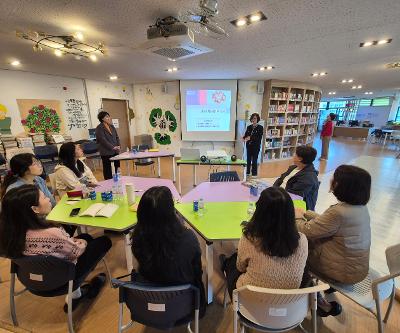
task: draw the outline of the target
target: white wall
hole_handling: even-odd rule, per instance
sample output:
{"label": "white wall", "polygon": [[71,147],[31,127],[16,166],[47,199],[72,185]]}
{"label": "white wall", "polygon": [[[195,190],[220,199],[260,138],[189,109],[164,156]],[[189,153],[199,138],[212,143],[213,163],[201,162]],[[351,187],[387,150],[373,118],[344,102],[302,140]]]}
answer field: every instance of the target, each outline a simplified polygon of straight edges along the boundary
{"label": "white wall", "polygon": [[[225,150],[229,155],[234,153],[234,142],[214,142],[212,137],[210,137],[210,142],[181,141],[180,105],[179,86],[179,81],[167,82],[168,89],[168,93],[163,93],[162,90],[164,83],[140,84],[133,85],[134,110],[136,115],[135,119],[137,134],[152,134],[155,147],[159,147],[160,149],[172,151],[179,156],[181,147],[187,147],[200,148],[202,155],[208,150],[217,149]],[[238,84],[238,98],[237,119],[244,119],[246,109],[250,114],[254,112],[261,113],[261,107],[263,94],[257,94],[257,81],[242,81],[240,80]],[[178,126],[175,132],[166,132],[171,138],[171,145],[158,145],[154,139],[154,134],[161,131],[151,126],[149,122],[150,111],[154,108],[161,108],[163,112],[168,110],[172,112],[177,120]]]}
{"label": "white wall", "polygon": [[367,106],[360,106],[357,111],[356,118],[356,120],[365,121],[367,120],[374,124],[374,127],[380,127],[386,125],[390,113],[391,107],[391,105],[387,106],[381,106],[377,107]]}
{"label": "white wall", "polygon": [[[66,109],[66,100],[71,99],[78,99],[84,102],[83,108],[89,119],[88,128],[98,126],[97,115],[98,110],[101,106],[101,98],[127,99],[131,107],[133,106],[133,97],[132,86],[115,83],[86,80],[87,97],[85,93],[85,81],[80,79],[18,71],[6,70],[0,70],[0,104],[5,105],[8,111],[6,116],[12,118],[11,129],[13,135],[17,135],[24,132],[16,99],[47,99],[60,101],[61,109],[65,123],[66,134],[71,134],[74,140],[84,139],[88,137],[88,132],[86,128],[78,130],[69,131],[67,124]],[[131,135],[133,136],[135,132],[133,126],[131,126]]]}

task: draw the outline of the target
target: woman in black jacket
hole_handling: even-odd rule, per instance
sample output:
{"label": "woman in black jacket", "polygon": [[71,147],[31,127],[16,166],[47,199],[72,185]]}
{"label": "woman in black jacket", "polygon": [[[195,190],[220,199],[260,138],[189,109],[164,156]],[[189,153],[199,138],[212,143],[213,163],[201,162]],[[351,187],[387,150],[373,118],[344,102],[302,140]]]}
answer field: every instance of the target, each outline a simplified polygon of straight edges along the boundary
{"label": "woman in black jacket", "polygon": [[250,167],[251,169],[252,176],[257,177],[257,161],[263,135],[263,126],[259,125],[260,117],[258,113],[254,113],[250,116],[250,120],[252,124],[248,126],[244,135],[242,139],[246,142],[247,162],[247,176],[251,175],[250,174]]}
{"label": "woman in black jacket", "polygon": [[185,227],[176,214],[172,194],[168,187],[162,186],[149,188],[143,195],[139,203],[137,211],[137,223],[132,235],[132,252],[138,262],[138,278],[153,283],[167,286],[185,284],[191,284],[199,289],[200,293],[200,317],[204,315],[206,303],[204,286],[202,280],[201,250],[197,239],[193,231]]}
{"label": "woman in black jacket", "polygon": [[319,186],[318,171],[314,169],[313,161],[315,160],[317,153],[316,149],[310,146],[298,146],[293,159],[294,164],[289,167],[287,171],[282,174],[275,182],[273,185],[283,187],[289,192],[301,196],[306,203],[307,210],[314,210],[317,199]]}
{"label": "woman in black jacket", "polygon": [[[100,111],[98,114],[98,119],[100,123],[96,128],[96,140],[98,147],[99,152],[101,156],[103,167],[103,175],[105,180],[112,179],[112,174],[111,163],[110,158],[114,157],[120,153],[120,141],[119,137],[115,128],[112,124],[112,120],[108,112],[104,111]],[[115,173],[120,166],[120,161],[114,161]]]}

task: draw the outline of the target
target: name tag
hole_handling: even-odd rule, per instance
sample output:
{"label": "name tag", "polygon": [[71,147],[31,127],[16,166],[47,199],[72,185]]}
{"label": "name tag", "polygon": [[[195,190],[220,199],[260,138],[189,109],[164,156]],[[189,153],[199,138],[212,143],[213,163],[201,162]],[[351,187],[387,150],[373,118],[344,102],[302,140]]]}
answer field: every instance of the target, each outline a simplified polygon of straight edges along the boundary
{"label": "name tag", "polygon": [[283,317],[287,316],[287,308],[269,308],[269,316],[278,317]]}
{"label": "name tag", "polygon": [[43,282],[43,275],[30,273],[30,280]]}
{"label": "name tag", "polygon": [[148,310],[151,311],[161,312],[165,312],[165,304],[160,304],[148,303]]}

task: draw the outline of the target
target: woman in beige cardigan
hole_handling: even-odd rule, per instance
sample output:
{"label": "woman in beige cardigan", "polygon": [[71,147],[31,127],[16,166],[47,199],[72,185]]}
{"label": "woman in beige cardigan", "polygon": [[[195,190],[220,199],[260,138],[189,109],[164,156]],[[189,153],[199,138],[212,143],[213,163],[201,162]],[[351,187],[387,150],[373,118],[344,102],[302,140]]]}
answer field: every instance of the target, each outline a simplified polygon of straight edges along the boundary
{"label": "woman in beige cardigan", "polygon": [[[311,211],[306,212],[296,209],[297,225],[299,231],[305,234],[310,243],[310,249],[308,263],[310,271],[325,280],[347,284],[353,284],[361,281],[368,275],[371,237],[370,224],[370,218],[367,206],[370,197],[371,177],[367,171],[358,167],[349,165],[341,165],[335,170],[331,184],[331,190],[339,202],[329,208],[321,215]],[[319,314],[323,316],[336,314],[338,307],[337,303],[328,304],[319,298]]]}
{"label": "woman in beige cardigan", "polygon": [[61,144],[59,155],[59,163],[55,169],[56,189],[60,197],[64,195],[66,191],[77,189],[81,189],[83,185],[90,187],[94,187],[97,185],[97,181],[89,167],[84,162],[80,160],[84,155],[80,145],[72,142]]}

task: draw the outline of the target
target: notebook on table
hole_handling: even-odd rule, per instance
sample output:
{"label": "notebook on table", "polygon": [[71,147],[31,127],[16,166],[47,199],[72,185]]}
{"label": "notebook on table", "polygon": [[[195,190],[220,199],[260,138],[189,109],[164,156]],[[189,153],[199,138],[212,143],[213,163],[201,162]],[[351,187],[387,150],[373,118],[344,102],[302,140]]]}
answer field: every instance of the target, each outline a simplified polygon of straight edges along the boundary
{"label": "notebook on table", "polygon": [[109,203],[110,204],[96,203],[92,205],[79,215],[80,216],[102,217],[105,217],[110,218],[115,212],[119,207],[118,205]]}

